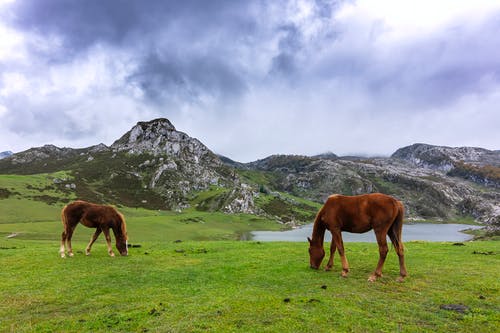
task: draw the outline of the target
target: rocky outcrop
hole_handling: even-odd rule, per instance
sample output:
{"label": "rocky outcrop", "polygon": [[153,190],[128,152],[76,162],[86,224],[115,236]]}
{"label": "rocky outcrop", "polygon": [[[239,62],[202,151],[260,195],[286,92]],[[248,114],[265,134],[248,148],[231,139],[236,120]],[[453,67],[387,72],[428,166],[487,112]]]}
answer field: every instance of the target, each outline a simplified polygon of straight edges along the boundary
{"label": "rocky outcrop", "polygon": [[160,118],[147,122],[139,122],[129,131],[111,145],[111,148],[116,151],[125,151],[135,154],[147,153],[156,156],[167,156],[177,159],[181,159],[188,162],[197,163],[204,161],[217,164],[221,164],[220,159],[198,140],[189,136],[183,132],[177,131],[170,121],[164,118]]}
{"label": "rocky outcrop", "polygon": [[48,159],[62,159],[78,155],[77,150],[69,148],[60,148],[53,145],[46,145],[36,148],[32,148],[20,153],[14,154],[7,159],[13,164],[27,164],[45,160]]}
{"label": "rocky outcrop", "polygon": [[467,147],[460,147],[456,148],[423,144],[415,144],[398,150],[390,157],[397,159],[401,159],[421,168],[432,169],[438,170],[446,173],[451,176],[457,176],[480,184],[484,186],[488,186],[500,188],[500,150],[492,151],[481,148]]}
{"label": "rocky outcrop", "polygon": [[[150,189],[162,194],[166,203],[170,203],[168,208],[181,209],[189,207],[188,198],[193,196],[195,192],[205,191],[211,186],[230,188],[232,192],[240,193],[240,196],[235,195],[235,203],[228,203],[232,212],[246,212],[253,211],[253,202],[249,201],[244,205],[236,203],[246,190],[245,186],[234,186],[240,181],[235,181],[238,176],[228,167],[212,152],[198,140],[176,130],[169,120],[162,118],[147,122],[139,122],[129,131],[111,145],[112,151],[136,155],[147,155],[151,157],[134,168],[139,173],[144,174],[145,181]],[[218,210],[225,207],[217,207]]]}

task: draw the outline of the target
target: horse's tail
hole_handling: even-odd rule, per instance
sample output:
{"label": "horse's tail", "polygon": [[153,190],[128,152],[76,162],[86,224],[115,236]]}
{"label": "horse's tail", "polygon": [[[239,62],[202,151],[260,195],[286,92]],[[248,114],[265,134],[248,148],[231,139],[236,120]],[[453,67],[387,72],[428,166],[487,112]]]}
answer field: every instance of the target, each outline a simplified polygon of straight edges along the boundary
{"label": "horse's tail", "polygon": [[68,223],[68,219],[66,214],[66,210],[68,206],[69,205],[66,205],[62,208],[61,213],[61,220],[64,227],[66,228],[66,227]]}
{"label": "horse's tail", "polygon": [[397,213],[393,223],[390,228],[388,233],[393,244],[396,249],[400,249],[401,251],[405,250],[403,248],[403,244],[401,236],[402,234],[402,230],[404,214],[404,208],[403,204],[399,201],[396,201]]}

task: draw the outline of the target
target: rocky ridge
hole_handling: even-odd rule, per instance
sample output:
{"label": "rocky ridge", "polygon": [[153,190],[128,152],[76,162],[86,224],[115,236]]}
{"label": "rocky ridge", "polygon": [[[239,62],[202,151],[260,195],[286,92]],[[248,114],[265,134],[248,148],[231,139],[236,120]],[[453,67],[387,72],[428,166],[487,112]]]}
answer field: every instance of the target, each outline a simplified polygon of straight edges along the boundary
{"label": "rocky ridge", "polygon": [[101,202],[119,202],[125,205],[159,209],[183,209],[191,207],[201,210],[214,210],[232,213],[269,214],[283,221],[291,221],[297,217],[302,222],[311,221],[317,208],[305,205],[296,199],[301,198],[320,204],[332,193],[355,194],[382,192],[393,195],[404,202],[409,219],[441,220],[446,221],[470,217],[489,226],[493,230],[500,230],[500,200],[499,179],[496,172],[500,166],[500,152],[468,147],[454,148],[417,144],[399,149],[389,158],[340,157],[332,153],[313,156],[275,155],[250,163],[240,163],[215,154],[198,140],[176,129],[167,119],[161,118],[146,122],[139,122],[109,147],[103,144],[81,149],[61,148],[49,145],[21,152],[0,160],[0,173],[32,174],[67,170],[75,177],[71,181],[78,197]]}
{"label": "rocky ridge", "polygon": [[[80,178],[80,189],[85,186],[89,187],[82,196],[105,202],[107,198],[125,199],[128,205],[167,209],[184,209],[190,206],[189,200],[199,192],[206,191],[213,187],[225,189],[223,197],[215,209],[230,212],[256,213],[253,197],[257,194],[247,185],[243,184],[235,171],[221,162],[220,158],[199,141],[176,129],[167,119],[161,118],[146,122],[139,122],[131,129],[109,147],[103,144],[81,149],[61,148],[51,145],[31,149],[13,155],[0,162],[0,173],[19,173],[23,174],[73,170],[76,177]],[[92,197],[91,192],[102,193],[101,197]]]}
{"label": "rocky ridge", "polygon": [[323,202],[331,193],[354,194],[381,192],[393,195],[405,203],[408,218],[416,220],[450,220],[471,216],[476,220],[487,224],[494,228],[500,228],[500,193],[495,186],[485,186],[482,181],[473,182],[470,176],[456,175],[450,172],[462,164],[485,167],[498,162],[500,153],[479,148],[453,148],[424,145],[416,145],[399,149],[391,158],[330,158],[299,156],[276,155],[257,161],[246,164],[246,168],[275,175],[270,187],[318,202]]}

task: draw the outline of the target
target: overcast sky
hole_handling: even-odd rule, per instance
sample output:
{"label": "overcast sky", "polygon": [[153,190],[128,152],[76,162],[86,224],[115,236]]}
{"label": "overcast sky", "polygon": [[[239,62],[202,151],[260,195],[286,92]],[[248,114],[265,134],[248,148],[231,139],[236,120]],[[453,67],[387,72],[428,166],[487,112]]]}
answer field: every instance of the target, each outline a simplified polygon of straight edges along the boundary
{"label": "overcast sky", "polygon": [[110,145],[139,121],[165,117],[179,130],[199,139],[213,151],[239,161],[248,162],[276,153],[312,155],[329,151],[339,154],[388,155],[397,149],[416,142],[452,146],[475,146],[500,150],[500,1],[487,0],[405,1],[397,0],[323,1],[205,1],[21,0],[0,0],[0,150],[20,151],[45,144],[77,148],[102,143]]}

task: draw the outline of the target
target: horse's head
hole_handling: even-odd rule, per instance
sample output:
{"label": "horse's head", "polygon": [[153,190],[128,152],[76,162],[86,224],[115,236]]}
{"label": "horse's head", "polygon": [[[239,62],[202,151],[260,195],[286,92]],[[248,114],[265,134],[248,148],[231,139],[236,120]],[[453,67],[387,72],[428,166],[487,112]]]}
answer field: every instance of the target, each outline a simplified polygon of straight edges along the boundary
{"label": "horse's head", "polygon": [[116,240],[116,247],[122,256],[127,256],[128,254],[128,243],[126,235],[124,236],[126,237],[117,237]]}
{"label": "horse's head", "polygon": [[310,244],[309,248],[310,262],[310,267],[314,269],[318,269],[320,266],[323,259],[325,255],[325,252],[322,245],[318,244],[314,242],[308,237],[309,244]]}

